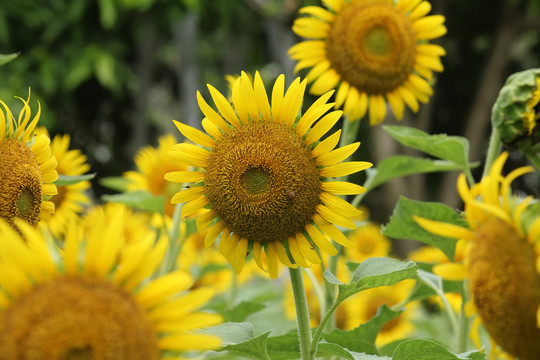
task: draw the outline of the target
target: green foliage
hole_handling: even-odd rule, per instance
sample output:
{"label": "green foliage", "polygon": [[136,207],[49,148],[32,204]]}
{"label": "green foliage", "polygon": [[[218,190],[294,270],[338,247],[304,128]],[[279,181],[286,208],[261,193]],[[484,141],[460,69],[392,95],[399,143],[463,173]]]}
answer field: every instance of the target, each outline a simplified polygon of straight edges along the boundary
{"label": "green foliage", "polygon": [[12,61],[17,58],[20,54],[18,53],[15,53],[11,54],[0,54],[0,66],[4,65]]}
{"label": "green foliage", "polygon": [[440,203],[424,202],[416,201],[401,197],[396,206],[388,224],[382,228],[382,232],[384,235],[398,239],[402,238],[413,239],[438,248],[443,251],[449,259],[454,259],[455,247],[457,240],[433,234],[423,229],[414,221],[412,216],[415,215],[425,218],[457,225],[467,227],[466,221],[460,217],[456,211],[449,207]]}
{"label": "green foliage", "polygon": [[231,309],[224,310],[222,313],[226,321],[231,322],[241,322],[245,321],[248,316],[261,310],[265,308],[266,305],[250,301],[243,301]]}
{"label": "green foliage", "polygon": [[96,175],[96,173],[91,173],[93,174],[89,174],[74,176],[62,175],[58,175],[58,179],[54,182],[56,186],[63,186],[76,184],[83,181],[88,181],[93,179]]}
{"label": "green foliage", "polygon": [[266,349],[266,344],[268,336],[270,333],[270,331],[265,333],[238,344],[231,344],[224,347],[223,350],[234,352],[254,359],[261,360],[269,360],[270,358]]}
{"label": "green foliage", "polygon": [[103,186],[110,189],[121,192],[127,191],[127,188],[130,182],[130,180],[124,177],[120,176],[112,176],[110,177],[103,177],[99,179],[99,183]]}
{"label": "green foliage", "polygon": [[353,272],[350,284],[344,284],[328,271],[324,271],[324,275],[327,281],[338,286],[338,296],[336,302],[339,303],[351,296],[361,291],[372,288],[382,286],[388,286],[393,285],[403,280],[414,277],[417,270],[417,265],[411,261],[402,261],[394,259],[381,257],[382,258],[369,258],[359,264],[355,271]]}
{"label": "green foliage", "polygon": [[448,351],[445,347],[430,340],[417,339],[413,339],[401,343],[396,347],[391,360],[469,360],[480,360],[485,359],[485,355],[475,351],[457,355],[455,355]]}
{"label": "green foliage", "polygon": [[133,208],[145,211],[149,211],[161,214],[164,212],[165,198],[163,195],[156,196],[147,191],[139,190],[140,191],[125,192],[120,194],[104,195],[102,196],[102,200],[106,202],[117,203],[121,203]]}
{"label": "green foliage", "polygon": [[469,144],[467,138],[456,136],[450,136],[443,134],[430,135],[418,129],[409,127],[399,126],[383,126],[384,130],[388,132],[391,136],[404,145],[424,152],[437,158],[450,161],[464,171],[468,171],[470,167],[468,160]]}

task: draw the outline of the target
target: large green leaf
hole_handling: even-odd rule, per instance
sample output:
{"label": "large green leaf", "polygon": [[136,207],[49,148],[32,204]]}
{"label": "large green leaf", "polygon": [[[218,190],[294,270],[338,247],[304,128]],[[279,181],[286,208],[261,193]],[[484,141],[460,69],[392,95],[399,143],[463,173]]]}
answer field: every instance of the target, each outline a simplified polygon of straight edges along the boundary
{"label": "large green leaf", "polygon": [[100,185],[101,185],[107,188],[121,192],[122,192],[126,191],[128,186],[131,182],[131,180],[121,176],[113,176],[109,177],[105,177],[100,179],[99,181]]}
{"label": "large green leaf", "polygon": [[79,182],[92,180],[95,177],[96,173],[91,173],[93,174],[89,174],[74,176],[62,175],[58,175],[58,179],[54,182],[57,187],[61,186],[72,185],[79,183]]}
{"label": "large green leaf", "polygon": [[369,258],[361,263],[356,269],[352,275],[350,284],[344,284],[336,278],[333,274],[328,271],[323,272],[325,277],[329,282],[338,285],[338,295],[337,300],[338,304],[350,296],[367,289],[376,287],[393,285],[403,280],[414,277],[417,271],[417,265],[411,261],[402,261],[394,259],[382,257]]}
{"label": "large green leaf", "polygon": [[454,260],[455,247],[457,240],[433,234],[425,230],[413,220],[412,215],[417,215],[421,217],[457,225],[467,227],[467,222],[459,216],[455,210],[441,203],[425,202],[416,201],[401,197],[393,213],[390,218],[390,222],[382,228],[382,233],[387,236],[398,239],[406,238],[416,240],[436,247],[443,251],[449,259]]}
{"label": "large green leaf", "polygon": [[469,149],[469,143],[466,138],[457,136],[449,136],[445,134],[440,134],[430,135],[416,128],[401,126],[384,126],[383,129],[399,142],[406,146],[423,151],[428,154],[441,159],[450,161],[460,167],[463,171],[469,167],[468,157]]}
{"label": "large green leaf", "polygon": [[278,336],[269,338],[267,344],[267,348],[270,359],[275,360],[287,360],[300,359],[299,340],[298,331],[292,331],[288,333],[280,336]]}
{"label": "large green leaf", "polygon": [[397,311],[391,310],[387,305],[382,305],[378,310],[377,314],[365,323],[351,330],[346,331],[339,329],[335,329],[328,333],[322,335],[323,339],[331,343],[337,344],[352,351],[368,354],[377,354],[377,348],[375,345],[375,340],[380,330],[385,323],[394,319],[400,315],[403,311]]}
{"label": "large green leaf", "polygon": [[414,157],[403,155],[394,155],[386,158],[379,163],[375,169],[368,169],[368,178],[364,186],[366,187],[368,191],[373,189],[389,180],[396,178],[415,174],[456,170],[461,170],[460,166],[448,161],[436,160],[425,158]]}
{"label": "large green leaf", "polygon": [[265,333],[241,343],[227,345],[222,349],[225,350],[230,351],[259,360],[270,360],[266,348],[266,344],[268,336],[271,332],[269,331]]}
{"label": "large green leaf", "polygon": [[236,344],[243,343],[248,341],[254,337],[254,333],[253,324],[246,322],[235,323],[233,322],[227,322],[211,327],[203,329],[202,332],[212,334],[220,337],[225,345]]}
{"label": "large green leaf", "polygon": [[324,355],[330,355],[339,356],[339,359],[358,360],[391,360],[390,358],[373,355],[351,351],[337,344],[325,342],[324,341],[318,344],[318,350],[317,354]]}
{"label": "large green leaf", "polygon": [[406,341],[398,345],[393,353],[392,360],[481,360],[485,359],[485,355],[477,351],[469,352],[458,355],[453,354],[443,346],[433,341],[420,339],[411,339],[413,340]]}
{"label": "large green leaf", "polygon": [[117,203],[121,203],[133,208],[146,211],[150,211],[158,213],[163,214],[164,210],[165,200],[164,195],[156,196],[146,191],[134,191],[132,192],[127,192],[119,194],[108,195],[104,195],[100,198],[106,202]]}

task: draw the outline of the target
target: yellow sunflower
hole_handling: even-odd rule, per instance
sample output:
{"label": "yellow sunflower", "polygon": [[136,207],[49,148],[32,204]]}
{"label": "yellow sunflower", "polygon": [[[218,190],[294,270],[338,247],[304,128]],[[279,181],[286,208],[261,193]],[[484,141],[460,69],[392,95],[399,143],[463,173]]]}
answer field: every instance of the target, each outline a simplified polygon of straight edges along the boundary
{"label": "yellow sunflower", "polygon": [[[65,230],[71,218],[79,216],[83,211],[85,206],[89,205],[91,201],[86,192],[91,186],[90,181],[82,181],[71,185],[57,186],[58,194],[51,197],[50,201],[54,203],[55,207],[55,211],[46,223],[53,235],[59,237]],[[63,135],[56,135],[51,141],[50,146],[52,154],[57,159],[57,173],[61,175],[74,176],[82,175],[86,173],[90,170],[86,156],[77,149],[70,149],[70,137],[67,133]],[[36,132],[50,137],[46,128],[37,128]]]}
{"label": "yellow sunflower", "polygon": [[18,119],[14,118],[8,106],[0,100],[4,110],[0,110],[0,217],[13,224],[14,218],[21,218],[33,226],[37,226],[40,220],[47,220],[54,211],[54,203],[46,199],[57,194],[57,188],[53,182],[59,177],[56,171],[57,162],[50,149],[50,139],[44,134],[33,136],[33,132],[40,118],[41,109],[38,101],[38,112],[30,122],[31,110],[29,104],[30,94],[28,100],[20,99],[23,103],[23,108],[19,114]]}
{"label": "yellow sunflower", "polygon": [[[510,185],[513,180],[526,173],[534,170],[530,167],[521,167],[512,171],[504,178],[501,173],[509,153],[504,152],[497,158],[490,170],[488,175],[482,178],[481,182],[469,188],[464,175],[458,178],[458,190],[465,205],[464,215],[469,225],[469,229],[458,226],[416,217],[416,221],[425,229],[435,234],[455,238],[467,242],[464,263],[454,265],[453,270],[464,276],[468,281],[475,310],[487,331],[496,343],[505,351],[521,359],[540,359],[540,330],[539,326],[540,312],[540,218],[537,216],[525,226],[525,216],[533,199],[529,197],[524,199],[511,195]],[[473,336],[479,347],[479,337]]]}
{"label": "yellow sunflower", "polygon": [[357,262],[361,262],[371,257],[383,257],[388,256],[391,248],[391,244],[388,238],[381,233],[380,226],[374,223],[367,223],[367,224],[360,226],[348,236],[349,240],[355,245],[353,247],[345,249],[345,254],[348,259]]}
{"label": "yellow sunflower", "polygon": [[125,219],[122,212],[117,212],[112,219],[102,221],[86,233],[73,222],[67,230],[64,251],[60,251],[41,232],[20,221],[16,222],[28,244],[20,241],[20,234],[0,219],[0,233],[3,240],[0,244],[0,270],[3,275],[0,282],[0,359],[100,359],[107,360],[166,359],[172,352],[178,355],[183,351],[212,349],[220,346],[220,340],[214,336],[197,333],[192,331],[222,322],[220,315],[195,311],[213,297],[214,291],[205,287],[186,293],[192,282],[190,275],[182,271],[175,271],[159,277],[151,278],[166,250],[167,241],[160,241],[154,247],[154,238],[150,236],[131,244],[126,244],[122,236]]}
{"label": "yellow sunflower", "polygon": [[318,96],[337,87],[336,107],[342,107],[350,121],[361,119],[369,108],[370,124],[376,125],[385,119],[387,102],[398,120],[402,118],[405,104],[415,113],[419,107],[418,101],[426,103],[433,92],[429,83],[432,79],[434,70],[440,72],[444,69],[439,58],[445,54],[444,48],[427,42],[446,34],[445,19],[442,15],[426,16],[432,8],[429,2],[420,0],[323,0],[326,7],[308,6],[300,9],[300,14],[307,14],[294,22],[293,31],[298,35],[309,40],[298,43],[289,50],[290,57],[298,61],[295,71],[311,68],[305,78],[313,83],[309,91]]}
{"label": "yellow sunflower", "polygon": [[172,197],[181,187],[181,185],[165,181],[164,176],[167,173],[176,170],[187,170],[187,166],[178,160],[170,156],[168,152],[177,142],[174,136],[169,134],[159,137],[159,147],[147,146],[138,151],[134,159],[137,170],[124,173],[124,177],[131,181],[126,188],[131,191],[145,190],[155,195],[165,195],[165,214],[171,217],[174,211],[174,206],[170,201]]}
{"label": "yellow sunflower", "polygon": [[197,225],[200,231],[213,223],[204,243],[210,247],[221,233],[220,250],[239,274],[247,254],[252,251],[256,262],[263,269],[267,267],[271,278],[276,278],[278,273],[278,261],[290,267],[308,267],[321,261],[314,247],[334,256],[338,252],[324,234],[349,247],[350,242],[335,225],[356,228],[351,218],[358,215],[359,211],[337,195],[357,194],[366,190],[362,187],[348,182],[332,181],[331,177],[345,176],[371,167],[371,163],[359,161],[341,163],[358,148],[359,142],[332,150],[337,145],[341,130],[316,143],[332,128],[342,115],[342,111],[333,111],[324,115],[333,105],[326,103],[332,92],[322,95],[297,121],[297,114],[301,108],[306,82],[296,78],[284,94],[285,80],[283,75],[279,76],[274,85],[270,103],[260,76],[257,72],[252,83],[244,72],[235,82],[232,93],[232,106],[221,93],[209,85],[210,93],[220,114],[210,107],[198,92],[199,106],[206,117],[201,124],[209,135],[179,122],[174,121],[182,134],[203,147],[187,143],[174,145],[171,155],[188,165],[200,168],[195,171],[176,171],[165,175],[166,180],[181,183],[194,182],[192,186],[177,193],[172,200],[173,204],[186,202],[182,209],[182,216],[192,215],[206,208],[205,212],[197,217]]}

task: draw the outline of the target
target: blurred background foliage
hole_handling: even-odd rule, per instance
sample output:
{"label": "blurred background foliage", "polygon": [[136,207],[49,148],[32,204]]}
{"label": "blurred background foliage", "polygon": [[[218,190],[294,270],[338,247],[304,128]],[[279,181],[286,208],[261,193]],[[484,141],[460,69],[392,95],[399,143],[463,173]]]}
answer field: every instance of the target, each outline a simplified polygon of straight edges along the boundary
{"label": "blurred background foliage", "polygon": [[[259,70],[264,79],[271,80],[281,73],[285,74],[288,82],[292,81],[294,65],[286,52],[298,40],[290,28],[301,6],[321,4],[315,0],[124,0],[19,0],[0,2],[0,54],[20,53],[18,59],[0,67],[0,97],[17,111],[22,106],[13,96],[26,97],[31,86],[33,110],[37,108],[36,99],[40,101],[43,112],[41,124],[47,126],[51,134],[68,133],[72,135],[72,147],[81,149],[88,157],[93,171],[97,173],[93,188],[96,198],[109,191],[99,185],[99,178],[118,175],[133,168],[133,156],[142,145],[157,145],[157,136],[168,131],[181,138],[172,124],[172,118],[198,127],[202,116],[196,103],[196,90],[208,95],[205,84],[210,83],[223,92],[228,88],[224,75]],[[472,161],[482,161],[490,131],[490,110],[507,76],[517,71],[540,66],[540,0],[432,0],[432,13],[445,15],[448,33],[438,41],[448,52],[443,61],[446,70],[435,78],[433,99],[416,114],[408,113],[401,124],[416,127],[428,132],[465,136],[470,140]],[[456,173],[413,176],[392,181],[366,197],[365,201],[374,219],[385,223],[400,194],[417,200],[441,201],[457,207],[459,199],[455,190]],[[412,152],[399,146],[380,126],[371,129],[366,120],[361,124],[358,140],[363,143],[356,157],[375,163],[390,155]],[[526,177],[526,189],[538,197],[539,179]],[[389,117],[383,125],[394,125],[398,122]],[[306,106],[314,99],[307,96]],[[525,161],[516,155],[515,162]]]}

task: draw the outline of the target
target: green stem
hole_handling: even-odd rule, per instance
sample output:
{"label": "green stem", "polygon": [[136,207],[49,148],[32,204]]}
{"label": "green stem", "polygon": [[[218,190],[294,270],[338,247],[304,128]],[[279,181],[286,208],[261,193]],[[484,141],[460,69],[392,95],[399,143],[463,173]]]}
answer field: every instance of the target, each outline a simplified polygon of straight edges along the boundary
{"label": "green stem", "polygon": [[169,231],[169,245],[163,261],[162,266],[160,270],[160,274],[165,274],[171,271],[175,268],[176,264],[176,260],[181,249],[182,244],[180,243],[179,238],[180,233],[181,209],[183,204],[177,204],[175,207],[172,219],[172,223],[171,227]]}
{"label": "green stem", "polygon": [[490,138],[486,160],[482,177],[484,177],[488,175],[492,165],[495,160],[500,152],[502,145],[499,134],[498,130],[493,126]]}
{"label": "green stem", "polygon": [[299,337],[301,356],[301,360],[313,360],[314,358],[310,348],[312,339],[311,338],[311,329],[309,315],[308,305],[303,280],[301,268],[289,268],[289,272],[294,298]]}
{"label": "green stem", "polygon": [[468,294],[466,288],[466,281],[463,281],[460,291],[462,300],[461,307],[461,313],[459,319],[459,328],[457,343],[457,349],[456,349],[458,353],[462,353],[466,351],[468,342],[469,332],[470,319],[466,315],[465,310],[465,306],[468,300]]}
{"label": "green stem", "polygon": [[327,299],[326,299],[319,282],[313,273],[310,268],[305,268],[304,270],[306,274],[307,274],[312,285],[320,305],[321,318],[322,318],[326,309],[326,307]]}
{"label": "green stem", "polygon": [[359,120],[350,122],[347,115],[343,117],[342,132],[339,146],[341,147],[352,143],[356,140],[360,122]]}
{"label": "green stem", "polygon": [[316,353],[318,343],[322,335],[322,333],[329,320],[333,318],[333,315],[338,306],[339,306],[340,302],[335,301],[330,307],[321,321],[313,336],[312,342],[310,347],[310,351],[314,354]]}

